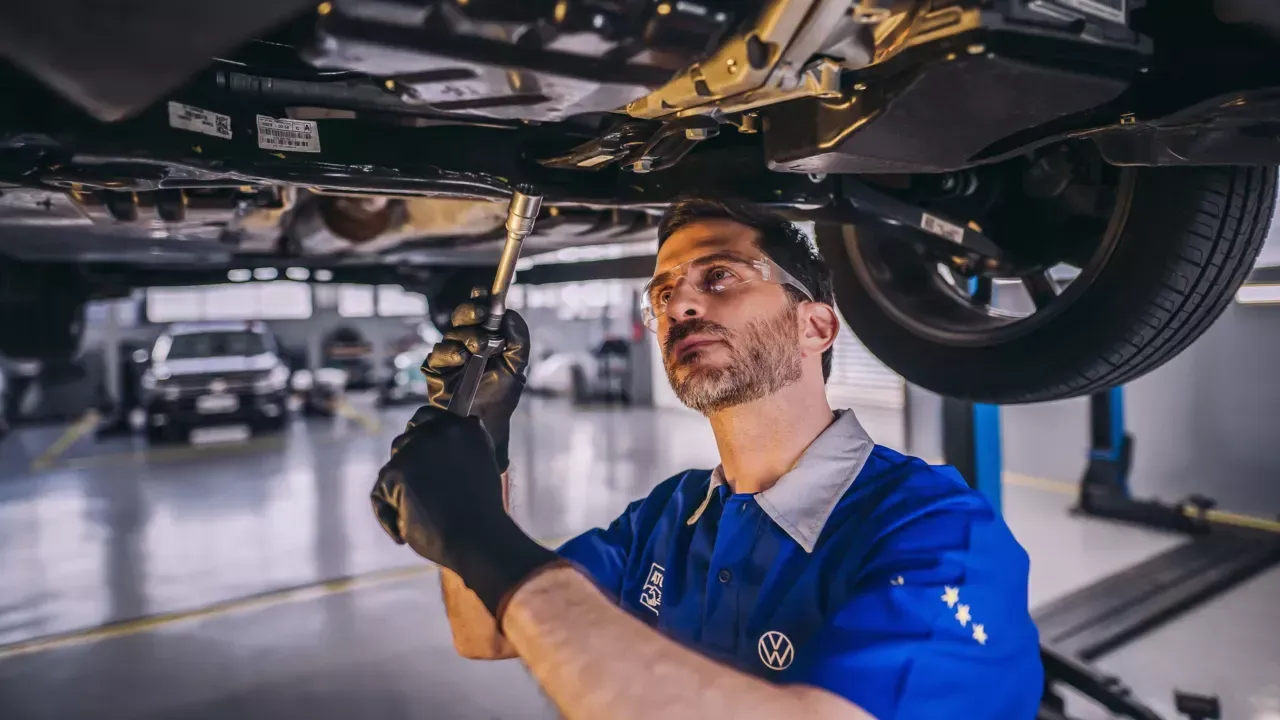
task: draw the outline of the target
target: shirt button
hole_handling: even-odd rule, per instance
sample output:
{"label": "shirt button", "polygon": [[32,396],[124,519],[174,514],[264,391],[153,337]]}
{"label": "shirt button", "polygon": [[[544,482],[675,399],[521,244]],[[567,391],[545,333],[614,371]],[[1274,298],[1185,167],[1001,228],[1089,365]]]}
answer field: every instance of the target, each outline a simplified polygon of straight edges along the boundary
{"label": "shirt button", "polygon": [[719,572],[717,576],[719,582],[727,584],[732,580],[732,574],[730,570],[726,568],[722,568]]}

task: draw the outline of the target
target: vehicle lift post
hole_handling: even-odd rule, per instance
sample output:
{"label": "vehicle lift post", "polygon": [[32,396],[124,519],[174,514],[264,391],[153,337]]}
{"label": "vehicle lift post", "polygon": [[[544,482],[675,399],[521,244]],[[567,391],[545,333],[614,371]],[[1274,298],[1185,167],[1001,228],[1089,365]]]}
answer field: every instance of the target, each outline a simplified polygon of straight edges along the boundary
{"label": "vehicle lift post", "polygon": [[[1110,711],[1114,716],[1136,720],[1162,720],[1162,716],[1135,698],[1119,679],[1102,673],[1089,663],[1280,562],[1280,533],[1231,526],[1209,520],[1213,501],[1199,496],[1177,505],[1135,500],[1129,494],[1128,479],[1134,439],[1124,431],[1123,387],[1090,396],[1091,442],[1089,466],[1082,481],[1076,512],[1190,534],[1192,540],[1032,611],[1040,632],[1045,684],[1039,720],[1069,720],[1060,688],[1069,687]],[[943,454],[972,487],[983,493],[998,512],[1002,512],[999,407],[943,398]],[[1175,709],[1189,720],[1213,720],[1222,716],[1218,698],[1175,691]]]}

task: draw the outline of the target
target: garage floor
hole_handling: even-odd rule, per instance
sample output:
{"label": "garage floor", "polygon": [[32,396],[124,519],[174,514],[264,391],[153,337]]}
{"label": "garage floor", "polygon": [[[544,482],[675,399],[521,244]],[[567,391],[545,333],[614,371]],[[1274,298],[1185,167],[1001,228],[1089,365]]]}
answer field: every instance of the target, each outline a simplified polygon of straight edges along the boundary
{"label": "garage floor", "polygon": [[[452,651],[434,570],[385,538],[368,511],[367,493],[390,442],[413,408],[397,408],[346,418],[297,421],[282,435],[235,443],[150,450],[129,438],[77,443],[45,468],[31,465],[58,438],[61,428],[25,428],[0,444],[0,718],[48,718],[549,718],[556,714],[517,662],[484,663],[461,660]],[[575,409],[559,401],[529,398],[513,426],[513,497],[517,518],[535,536],[551,544],[614,517],[626,504],[678,469],[714,464],[715,448],[705,422],[688,412],[644,409]],[[1221,694],[1229,718],[1280,719],[1280,570],[1274,570],[1100,662],[1171,718],[1171,688]],[[1179,543],[1178,537],[1068,515],[1071,487],[1066,483],[1010,476],[1005,487],[1005,516],[1032,557],[1033,607]],[[894,412],[859,413],[874,438],[892,447],[903,444],[902,418]]]}

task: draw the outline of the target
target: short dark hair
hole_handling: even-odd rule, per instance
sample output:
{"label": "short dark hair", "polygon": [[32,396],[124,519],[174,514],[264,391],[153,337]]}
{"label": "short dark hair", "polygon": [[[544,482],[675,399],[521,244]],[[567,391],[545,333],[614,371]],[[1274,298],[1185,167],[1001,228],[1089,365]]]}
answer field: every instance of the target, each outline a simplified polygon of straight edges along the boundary
{"label": "short dark hair", "polygon": [[[762,252],[780,267],[801,282],[817,301],[835,307],[831,273],[808,237],[794,224],[775,214],[760,210],[743,203],[727,199],[707,197],[687,197],[679,199],[669,206],[663,215],[659,227],[659,248],[675,232],[686,225],[701,220],[728,219],[755,229],[759,234],[757,245]],[[833,347],[822,354],[822,367],[824,382],[829,378],[832,365]],[[784,286],[794,303],[806,300],[802,292],[789,286]]]}

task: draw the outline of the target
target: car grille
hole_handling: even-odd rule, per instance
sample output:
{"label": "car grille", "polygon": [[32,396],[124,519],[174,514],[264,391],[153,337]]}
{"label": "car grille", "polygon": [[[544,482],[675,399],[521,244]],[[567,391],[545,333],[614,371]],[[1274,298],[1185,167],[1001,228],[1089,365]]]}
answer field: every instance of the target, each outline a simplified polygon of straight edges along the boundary
{"label": "car grille", "polygon": [[251,391],[254,381],[265,373],[254,372],[236,372],[234,373],[212,373],[195,375],[175,376],[170,382],[171,386],[178,388],[180,394],[184,396],[193,396],[207,394],[213,392],[212,385],[218,381],[225,383],[224,393],[238,393]]}

